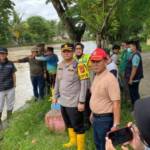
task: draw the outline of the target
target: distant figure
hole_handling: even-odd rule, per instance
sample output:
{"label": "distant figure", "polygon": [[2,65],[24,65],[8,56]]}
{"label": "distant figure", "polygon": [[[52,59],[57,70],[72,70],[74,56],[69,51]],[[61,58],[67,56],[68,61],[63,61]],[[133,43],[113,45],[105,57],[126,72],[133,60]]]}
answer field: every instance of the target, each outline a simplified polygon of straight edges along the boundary
{"label": "distant figure", "polygon": [[8,50],[5,48],[0,47],[0,129],[2,129],[2,121],[1,119],[4,106],[5,101],[6,99],[7,109],[7,119],[9,119],[11,117],[15,101],[15,95],[16,79],[16,74],[15,76],[16,69],[13,63],[14,62],[9,61],[7,57],[8,53]]}
{"label": "distant figure", "polygon": [[123,42],[121,45],[121,48],[120,59],[119,59],[120,61],[118,66],[119,70],[119,76],[120,86],[122,90],[121,94],[122,92],[122,95],[123,99],[126,100],[130,99],[128,87],[128,84],[126,83],[125,76],[125,70],[128,62],[128,58],[129,58],[131,54],[130,43],[129,41],[125,41],[127,42]]}
{"label": "distant figure", "polygon": [[110,57],[111,57],[112,61],[114,61],[114,62],[117,66],[119,62],[119,58],[118,55],[119,57],[120,46],[118,45],[114,45],[112,48],[112,53]]}
{"label": "distant figure", "polygon": [[115,65],[114,60],[113,62],[109,55],[107,55],[107,67],[106,65],[107,70],[109,70],[118,80],[118,68],[116,64]]}
{"label": "distant figure", "polygon": [[40,43],[35,46],[38,48],[38,54],[40,55],[44,55],[45,51],[45,43]]}
{"label": "distant figure", "polygon": [[143,69],[142,58],[140,53],[137,48],[136,42],[132,41],[130,42],[130,46],[132,53],[128,59],[128,61],[126,67],[125,74],[125,78],[129,88],[129,91],[131,99],[132,106],[134,106],[134,104],[140,97],[139,90],[139,86],[140,82],[143,77]]}
{"label": "distant figure", "polygon": [[54,88],[56,75],[57,68],[57,64],[59,60],[58,61],[58,57],[55,53],[54,55],[54,48],[52,47],[47,47],[47,49],[45,55],[43,56],[36,57],[36,60],[40,61],[44,61],[46,62],[47,74],[48,89],[48,93],[50,93],[50,88]]}
{"label": "distant figure", "polygon": [[27,62],[29,63],[30,71],[31,80],[33,88],[34,98],[35,96],[35,101],[40,100],[42,100],[44,97],[44,71],[45,73],[44,65],[43,63],[35,59],[36,56],[38,56],[38,49],[39,48],[35,47],[31,49],[31,55],[24,58],[20,59],[14,62],[23,63]]}

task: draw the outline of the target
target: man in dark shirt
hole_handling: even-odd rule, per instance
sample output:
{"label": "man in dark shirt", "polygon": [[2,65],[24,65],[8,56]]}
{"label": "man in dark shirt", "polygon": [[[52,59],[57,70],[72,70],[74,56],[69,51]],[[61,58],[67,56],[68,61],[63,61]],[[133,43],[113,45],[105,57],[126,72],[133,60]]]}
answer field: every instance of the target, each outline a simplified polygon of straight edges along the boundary
{"label": "man in dark shirt", "polygon": [[35,96],[35,101],[40,100],[42,100],[44,97],[44,67],[43,62],[41,62],[35,59],[36,56],[38,56],[38,49],[39,48],[35,47],[31,49],[31,55],[27,57],[20,59],[14,62],[23,63],[27,62],[29,63],[30,71],[31,80],[33,88],[34,98]]}
{"label": "man in dark shirt", "polygon": [[2,120],[1,122],[2,113],[5,101],[6,99],[7,109],[7,119],[9,119],[11,117],[13,108],[14,107],[15,97],[15,91],[16,81],[16,77],[15,75],[16,69],[14,65],[11,61],[9,61],[7,57],[8,53],[8,50],[5,48],[1,48],[0,46],[0,128],[2,128]]}
{"label": "man in dark shirt", "polygon": [[139,87],[141,79],[144,77],[143,74],[143,68],[142,57],[138,49],[137,49],[138,47],[136,41],[130,41],[130,45],[131,53],[130,58],[129,56],[125,71],[125,78],[128,85],[130,95],[131,99],[132,106],[134,109],[134,103],[139,99],[140,99]]}

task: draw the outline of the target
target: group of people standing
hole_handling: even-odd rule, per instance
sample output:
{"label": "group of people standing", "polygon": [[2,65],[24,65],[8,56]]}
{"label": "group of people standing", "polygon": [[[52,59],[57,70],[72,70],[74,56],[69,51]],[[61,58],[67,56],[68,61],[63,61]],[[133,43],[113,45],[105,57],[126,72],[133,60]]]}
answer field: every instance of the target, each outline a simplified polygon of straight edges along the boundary
{"label": "group of people standing", "polygon": [[18,63],[24,63],[28,62],[29,64],[30,70],[31,84],[32,82],[34,97],[35,101],[38,101],[43,100],[45,95],[50,95],[51,90],[50,89],[55,86],[54,85],[56,74],[58,59],[57,55],[55,54],[54,53],[54,48],[52,47],[47,47],[46,50],[44,44],[39,44],[31,49],[31,55],[28,56],[17,60],[13,62]]}
{"label": "group of people standing", "polygon": [[[54,94],[52,94],[52,103],[60,103],[63,118],[68,131],[69,141],[62,146],[68,148],[73,146],[77,146],[77,150],[85,150],[85,132],[92,125],[93,128],[94,140],[97,150],[105,150],[105,138],[108,132],[111,131],[117,130],[120,123],[120,111],[121,107],[120,89],[119,82],[124,91],[129,91],[132,103],[134,106],[135,101],[140,98],[139,93],[139,85],[140,81],[143,77],[142,57],[138,50],[137,45],[134,41],[125,42],[121,53],[119,57],[120,46],[114,45],[111,53],[101,48],[97,48],[90,54],[84,54],[84,45],[81,43],[72,44],[68,43],[61,45],[61,55],[63,59],[58,65],[58,57],[54,52],[53,47],[47,47],[46,52],[42,43],[31,49],[31,55],[27,57],[14,61],[19,63],[28,62],[30,67],[30,73],[35,101],[41,100],[44,98],[45,76],[47,81],[48,89],[47,93],[50,93],[50,88],[54,88]],[[12,113],[14,101],[15,73],[16,69],[13,63],[7,59],[8,50],[4,48],[0,48],[0,114],[1,116],[5,97],[7,99],[8,118],[10,112]]]}
{"label": "group of people standing", "polygon": [[[139,89],[139,85],[141,80],[144,76],[143,75],[143,66],[141,54],[141,49],[136,41],[126,41],[128,42],[123,42],[121,46],[122,46],[122,50],[120,53],[120,49],[119,46],[114,47],[114,51],[112,55],[112,57],[115,55],[116,64],[118,65],[119,79],[120,86],[122,90],[123,98],[124,99],[131,99],[132,109],[133,111],[135,102],[140,98]],[[113,58],[112,59],[113,61]]]}
{"label": "group of people standing", "polygon": [[86,121],[86,117],[89,122],[89,117],[93,127],[94,133],[94,139],[96,146],[97,150],[101,150],[105,149],[105,137],[108,131],[116,129],[120,123],[120,91],[118,82],[116,77],[110,72],[106,69],[107,65],[107,55],[104,49],[99,48],[95,49],[92,54],[84,54],[84,46],[80,43],[76,43],[75,45],[68,43],[61,45],[61,54],[64,60],[58,65],[57,70],[56,81],[54,91],[53,103],[59,102],[61,106],[61,110],[64,121],[67,128],[68,129],[69,141],[63,145],[65,148],[69,148],[73,146],[77,146],[77,150],[85,150],[85,133],[86,129],[85,127]]}
{"label": "group of people standing", "polygon": [[45,49],[45,44],[38,44],[38,45],[32,48],[31,51],[31,55],[28,56],[17,60],[11,61],[8,60],[8,50],[5,48],[0,47],[0,128],[2,128],[2,121],[1,119],[5,101],[6,99],[7,109],[7,120],[11,117],[14,105],[15,99],[16,75],[15,77],[16,68],[14,64],[15,63],[29,63],[30,72],[30,76],[33,89],[34,99],[35,101],[39,101],[43,100],[45,95],[50,95],[50,89],[54,87],[58,60],[58,58],[56,54],[54,54],[54,50],[53,47],[47,47],[46,51]]}
{"label": "group of people standing", "polygon": [[140,99],[139,92],[139,85],[140,81],[143,77],[142,58],[137,46],[136,42],[130,41],[131,42],[126,42],[120,55],[120,46],[115,45],[112,50],[112,54],[105,50],[100,48],[96,48],[91,55],[85,54],[83,50],[84,48],[83,44],[79,43],[75,44],[75,45],[67,43],[61,46],[61,54],[64,60],[58,65],[54,92],[53,103],[59,102],[61,106],[61,110],[64,121],[68,130],[69,142],[63,145],[64,147],[69,148],[75,145],[77,146],[77,150],[84,150],[85,148],[84,141],[85,143],[85,124],[84,120],[85,116],[85,112],[89,109],[87,117],[90,113],[90,121],[93,128],[94,138],[95,145],[97,150],[105,150],[105,138],[108,132],[117,130],[120,123],[120,99],[120,86],[123,82],[126,89],[128,89],[131,98],[131,102],[133,107],[136,100]]}

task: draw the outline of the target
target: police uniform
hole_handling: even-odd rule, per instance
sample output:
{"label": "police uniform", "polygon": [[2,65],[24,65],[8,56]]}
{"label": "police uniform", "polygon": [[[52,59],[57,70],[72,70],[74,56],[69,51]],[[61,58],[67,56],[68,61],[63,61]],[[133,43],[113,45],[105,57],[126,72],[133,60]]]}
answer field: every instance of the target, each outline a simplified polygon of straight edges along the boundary
{"label": "police uniform", "polygon": [[[65,124],[68,129],[70,139],[69,143],[65,144],[64,147],[70,147],[77,144],[77,147],[79,147],[78,143],[82,143],[80,144],[83,145],[84,140],[84,127],[83,116],[83,112],[79,112],[77,107],[79,103],[84,103],[86,99],[87,83],[87,77],[84,76],[84,70],[82,70],[82,74],[79,75],[79,70],[77,61],[76,61],[72,59],[72,62],[69,64],[65,63],[65,61],[63,61],[58,65],[56,79],[54,91],[54,98],[57,99],[61,106],[61,110],[62,114]],[[78,140],[78,136],[79,138],[81,140]],[[66,45],[66,49],[68,49],[67,47]]]}
{"label": "police uniform", "polygon": [[[60,104],[62,107],[62,114],[64,119],[67,126],[68,127],[72,127],[74,128],[76,132],[83,133],[84,131],[84,130],[81,124],[83,124],[82,121],[83,121],[82,116],[82,112],[78,112],[77,110],[77,106],[79,102],[84,103],[85,101],[87,86],[87,80],[80,80],[78,74],[77,64],[78,65],[76,61],[73,61],[70,65],[64,63],[66,62],[61,62],[58,66],[57,74],[56,78],[55,91],[55,99],[58,99]],[[64,115],[67,113],[69,115]],[[76,114],[78,115],[73,115]]]}

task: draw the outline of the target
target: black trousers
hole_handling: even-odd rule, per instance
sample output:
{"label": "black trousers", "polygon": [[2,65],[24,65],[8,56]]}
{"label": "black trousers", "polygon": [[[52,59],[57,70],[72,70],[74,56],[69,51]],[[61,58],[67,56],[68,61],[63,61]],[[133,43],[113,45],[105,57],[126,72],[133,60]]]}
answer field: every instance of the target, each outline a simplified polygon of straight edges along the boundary
{"label": "black trousers", "polygon": [[61,106],[61,111],[63,118],[64,121],[67,128],[73,128],[74,130],[77,134],[83,134],[85,132],[84,129],[84,123],[83,116],[83,112],[79,112],[77,109],[77,107],[65,107]]}
{"label": "black trousers", "polygon": [[140,98],[139,89],[139,83],[141,82],[133,82],[131,85],[129,84],[128,83],[129,91],[131,99],[132,106],[134,106],[134,104],[136,101],[137,100]]}
{"label": "black trousers", "polygon": [[56,74],[49,74],[47,71],[46,77],[47,75],[46,79],[47,85],[47,91],[48,95],[51,95],[51,93],[50,89],[53,88],[54,88],[55,84]]}
{"label": "black trousers", "polygon": [[[89,128],[91,123],[90,124],[90,120],[89,117],[90,119],[91,110],[89,104],[91,96],[91,94],[90,90],[87,90],[86,96],[85,109],[85,110],[83,114],[84,114],[84,120],[85,128],[88,128]],[[87,126],[88,127],[86,127],[86,126]]]}

